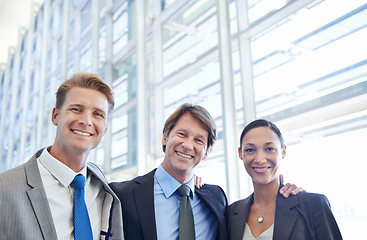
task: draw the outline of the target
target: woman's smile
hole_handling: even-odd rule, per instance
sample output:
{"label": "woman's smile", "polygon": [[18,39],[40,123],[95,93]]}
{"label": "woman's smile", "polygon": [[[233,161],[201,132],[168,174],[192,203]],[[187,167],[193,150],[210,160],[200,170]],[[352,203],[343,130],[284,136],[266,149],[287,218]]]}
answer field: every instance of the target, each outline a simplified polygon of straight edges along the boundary
{"label": "woman's smile", "polygon": [[266,173],[271,167],[252,167],[252,169],[253,169],[255,173],[262,174]]}

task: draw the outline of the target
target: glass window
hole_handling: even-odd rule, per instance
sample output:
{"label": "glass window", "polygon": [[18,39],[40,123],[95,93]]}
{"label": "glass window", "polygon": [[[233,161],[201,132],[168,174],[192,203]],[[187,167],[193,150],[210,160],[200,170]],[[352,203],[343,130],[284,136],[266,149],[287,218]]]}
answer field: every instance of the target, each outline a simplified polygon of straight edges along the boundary
{"label": "glass window", "polygon": [[[42,145],[46,145],[48,144],[47,141],[49,134],[47,130],[50,123],[50,117],[45,114],[44,113],[44,118],[42,119],[43,123],[43,127],[42,140]],[[45,113],[49,113],[47,112],[45,111]]]}
{"label": "glass window", "polygon": [[111,128],[112,134],[114,134],[122,130],[127,128],[128,126],[128,116],[126,114],[122,114],[124,115],[114,117],[112,120],[112,130]]}
{"label": "glass window", "polygon": [[91,12],[91,1],[88,1],[82,9],[81,12],[81,31],[82,35],[86,34],[86,31],[90,30],[91,26],[92,19],[90,18],[92,17]]}
{"label": "glass window", "polygon": [[166,9],[175,3],[177,0],[161,0],[161,4],[162,10]]}
{"label": "glass window", "polygon": [[38,21],[39,16],[38,13],[35,17],[34,23],[34,27],[33,25],[34,29],[33,29],[35,33],[37,31]]}
{"label": "glass window", "polygon": [[62,37],[60,37],[57,42],[57,65],[60,66],[61,66],[62,56],[63,53],[62,50],[63,52],[62,48],[62,44],[63,40]]}
{"label": "glass window", "polygon": [[63,19],[64,21],[63,16],[64,18],[63,13],[64,2],[62,0],[59,5],[59,10],[58,14],[59,14],[58,26],[54,28],[58,29],[56,30],[55,30],[58,34],[61,30],[62,31],[61,29],[63,28]]}
{"label": "glass window", "polygon": [[102,18],[100,23],[99,40],[99,59],[101,64],[105,63],[106,61],[106,41],[106,31],[105,18]]}
{"label": "glass window", "polygon": [[[151,38],[149,38],[148,40],[147,38],[146,51],[146,76],[148,85],[151,91],[154,85],[154,81],[156,80],[154,76],[155,71],[154,66],[155,66],[154,61],[155,58],[154,53],[154,47],[153,42]],[[157,82],[159,82],[158,80]]]}
{"label": "glass window", "polygon": [[52,37],[55,37],[56,31],[55,32],[56,27],[54,26],[55,24],[54,16],[55,16],[53,12],[51,10],[51,15],[48,25],[49,23],[49,31]]}
{"label": "glass window", "polygon": [[162,27],[163,37],[163,75],[167,76],[189,64],[191,64],[195,62],[212,48],[216,46],[218,42],[217,31],[216,5],[214,0],[204,0],[202,1],[198,1],[189,8],[179,13],[173,18],[164,23]]}
{"label": "glass window", "polygon": [[367,208],[363,197],[353,197],[344,193],[342,189],[346,189],[353,195],[358,194],[361,188],[361,184],[366,181],[364,175],[359,173],[359,171],[349,171],[350,166],[362,166],[365,164],[364,155],[364,142],[361,136],[366,136],[367,132],[367,118],[364,116],[364,127],[361,129],[323,137],[317,137],[307,140],[303,139],[302,142],[287,147],[287,156],[282,164],[282,168],[287,180],[295,183],[311,192],[318,192],[326,195],[330,202],[332,210],[342,234],[343,239],[358,239],[364,234],[365,220],[364,220],[367,213]]}
{"label": "glass window", "polygon": [[111,165],[111,169],[126,168],[136,166],[136,145],[137,147],[136,138],[136,103],[133,103],[136,98],[136,54],[133,55],[125,59],[118,61],[113,67],[113,77],[112,88],[115,94],[115,105],[114,116],[112,120],[112,130]]}
{"label": "glass window", "polygon": [[[118,157],[122,155],[126,155],[128,151],[128,142],[126,134],[126,128],[125,131],[125,136],[121,137],[113,137],[112,143],[111,154],[112,159],[116,159]],[[124,163],[121,162],[117,160],[118,161],[112,161],[114,162],[118,162],[122,164],[119,166],[126,165],[127,163],[127,161]],[[116,168],[118,166],[116,165],[112,168]],[[116,164],[118,163],[114,163]]]}
{"label": "glass window", "polygon": [[177,83],[170,87],[164,89],[164,104],[169,105],[176,102],[181,102],[189,99],[194,98],[204,99],[212,95],[220,94],[220,88],[218,82],[220,75],[220,68],[218,62],[212,62],[202,67],[196,72],[191,74]]}
{"label": "glass window", "polygon": [[[346,189],[350,192],[359,192],[358,184],[364,181],[355,171],[345,171],[345,159],[353,159],[353,166],[364,165],[361,159],[363,147],[359,146],[367,130],[367,113],[366,109],[367,89],[367,58],[364,50],[367,39],[367,7],[364,0],[340,1],[325,0],[316,2],[278,22],[251,39],[251,45],[257,117],[272,120],[282,129],[287,146],[287,157],[282,167],[287,180],[314,192],[324,193],[329,199],[335,216],[345,239],[354,239],[362,236],[354,230],[363,228],[363,219],[367,211],[359,198],[353,198],[341,193],[340,189]],[[266,1],[255,1],[259,4]]]}
{"label": "glass window", "polygon": [[69,60],[67,64],[67,76],[71,77],[70,76],[74,73],[73,67],[74,67],[73,55],[69,55]]}
{"label": "glass window", "polygon": [[74,49],[75,45],[75,10],[76,9],[72,8],[70,10],[69,28],[69,41],[68,45],[69,49],[69,55],[71,54],[73,49]]}
{"label": "glass window", "polygon": [[24,152],[24,159],[20,159],[24,162],[28,160],[30,156],[33,156],[31,155],[35,153],[32,153],[31,144],[32,144],[32,140],[31,131],[28,129],[27,128],[26,140]]}
{"label": "glass window", "polygon": [[[49,74],[51,72],[53,63],[52,60],[52,44],[49,44],[49,49],[47,54],[47,58],[48,60],[46,64],[47,64],[46,68],[46,72]],[[50,81],[49,77],[48,79],[47,77],[47,81]],[[45,86],[49,86],[51,85],[47,85]]]}
{"label": "glass window", "polygon": [[132,167],[132,166],[136,166],[136,154],[137,150],[136,135],[136,112],[135,108],[131,108],[127,113],[119,117],[114,118],[112,123],[113,133],[111,147],[111,167],[112,169]]}
{"label": "glass window", "polygon": [[132,32],[132,28],[133,26],[131,21],[132,21],[134,14],[128,11],[131,11],[128,6],[128,2],[126,1],[114,12],[113,17],[113,34],[112,38],[113,42],[113,47],[112,45],[114,55],[118,53],[128,42],[129,40],[132,36],[129,36],[130,32]]}
{"label": "glass window", "polygon": [[17,166],[18,164],[18,144],[15,140],[15,143],[13,145],[13,153],[12,158],[11,165],[10,167],[12,168]]}
{"label": "glass window", "polygon": [[257,108],[259,116],[266,116],[284,109],[320,98],[349,87],[363,81],[359,76],[367,71],[363,63],[366,59],[365,54],[358,49],[364,49],[364,43],[367,38],[367,28],[362,28],[361,17],[366,14],[366,10],[355,11],[349,3],[339,7],[342,11],[335,12],[326,10],[334,7],[333,1],[325,1],[313,7],[301,10],[285,20],[277,27],[253,39],[251,43],[253,62],[254,83],[257,90],[255,94],[257,103]]}
{"label": "glass window", "polygon": [[248,14],[249,22],[251,23],[255,21],[280,9],[285,6],[287,2],[291,2],[293,1],[279,0],[249,0],[247,1],[248,7]]}
{"label": "glass window", "polygon": [[19,139],[20,133],[20,123],[21,113],[19,112],[15,114],[17,115],[16,116],[14,120],[15,120],[14,123],[14,130],[13,135],[14,133],[14,139],[15,141]]}
{"label": "glass window", "polygon": [[17,105],[21,107],[24,106],[21,104],[23,104],[24,88],[24,81],[23,79],[19,79],[20,84],[19,84],[18,88],[17,99],[18,104]]}
{"label": "glass window", "polygon": [[112,84],[113,90],[115,94],[116,99],[115,108],[117,108],[125,103],[129,100],[131,100],[136,97],[136,53],[126,60],[123,60],[117,63],[113,67],[113,79],[115,79]]}
{"label": "glass window", "polygon": [[103,143],[101,143],[96,149],[96,162],[95,162],[98,167],[103,171],[104,171],[104,165],[105,159],[104,155],[105,151],[104,153]]}
{"label": "glass window", "polygon": [[89,40],[84,44],[83,44],[81,49],[80,50],[80,70],[85,71],[91,71],[92,59],[92,53],[91,44],[91,40]]}

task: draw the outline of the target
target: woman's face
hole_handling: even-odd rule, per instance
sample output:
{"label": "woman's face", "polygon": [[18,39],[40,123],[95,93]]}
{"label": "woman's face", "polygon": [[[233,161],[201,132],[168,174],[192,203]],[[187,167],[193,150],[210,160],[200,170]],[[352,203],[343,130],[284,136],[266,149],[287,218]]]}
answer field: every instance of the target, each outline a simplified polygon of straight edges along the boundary
{"label": "woman's face", "polygon": [[286,147],[284,146],[282,150],[280,141],[276,133],[272,131],[269,127],[258,127],[250,130],[246,133],[242,141],[242,149],[240,148],[238,149],[239,157],[243,162],[246,170],[252,179],[254,183],[267,184],[273,181],[278,179],[279,171],[279,160],[284,158],[286,153]]}

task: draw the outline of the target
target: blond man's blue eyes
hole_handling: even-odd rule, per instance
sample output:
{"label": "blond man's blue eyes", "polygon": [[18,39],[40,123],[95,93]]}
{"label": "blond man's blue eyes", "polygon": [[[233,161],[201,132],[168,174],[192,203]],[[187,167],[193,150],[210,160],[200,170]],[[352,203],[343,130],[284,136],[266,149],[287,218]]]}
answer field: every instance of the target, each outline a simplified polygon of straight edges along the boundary
{"label": "blond man's blue eyes", "polygon": [[[80,108],[78,108],[72,107],[74,108],[70,108],[70,111],[75,112],[79,112],[77,113],[84,111]],[[104,118],[104,114],[98,112],[94,112],[96,113],[92,113],[97,117],[101,117]]]}

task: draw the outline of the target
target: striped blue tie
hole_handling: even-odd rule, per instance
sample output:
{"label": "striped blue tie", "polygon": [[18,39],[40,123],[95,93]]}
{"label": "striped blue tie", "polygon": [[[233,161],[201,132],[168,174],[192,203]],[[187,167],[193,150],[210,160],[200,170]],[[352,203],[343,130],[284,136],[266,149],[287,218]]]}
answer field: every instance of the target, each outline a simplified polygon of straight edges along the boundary
{"label": "striped blue tie", "polygon": [[83,175],[79,174],[73,180],[70,185],[75,188],[74,194],[73,209],[74,231],[74,240],[93,240],[93,236],[89,217],[84,197],[85,193],[84,191],[85,179]]}

